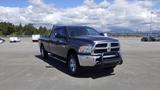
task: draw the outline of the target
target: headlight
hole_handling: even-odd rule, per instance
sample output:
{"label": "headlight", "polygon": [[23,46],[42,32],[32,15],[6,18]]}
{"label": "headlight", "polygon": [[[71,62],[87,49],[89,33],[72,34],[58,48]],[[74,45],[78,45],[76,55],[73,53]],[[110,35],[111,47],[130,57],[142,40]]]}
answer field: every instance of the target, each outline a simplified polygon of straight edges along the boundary
{"label": "headlight", "polygon": [[92,49],[92,46],[82,46],[79,48],[79,52],[82,53],[91,53]]}

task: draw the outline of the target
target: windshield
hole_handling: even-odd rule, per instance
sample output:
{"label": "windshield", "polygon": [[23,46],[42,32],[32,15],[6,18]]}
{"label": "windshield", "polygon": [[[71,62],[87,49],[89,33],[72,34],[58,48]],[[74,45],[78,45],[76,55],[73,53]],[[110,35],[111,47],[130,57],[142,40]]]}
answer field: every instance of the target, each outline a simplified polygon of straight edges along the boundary
{"label": "windshield", "polygon": [[67,31],[68,29],[68,33],[70,37],[81,36],[100,36],[100,33],[95,30],[95,29],[88,27],[68,27]]}

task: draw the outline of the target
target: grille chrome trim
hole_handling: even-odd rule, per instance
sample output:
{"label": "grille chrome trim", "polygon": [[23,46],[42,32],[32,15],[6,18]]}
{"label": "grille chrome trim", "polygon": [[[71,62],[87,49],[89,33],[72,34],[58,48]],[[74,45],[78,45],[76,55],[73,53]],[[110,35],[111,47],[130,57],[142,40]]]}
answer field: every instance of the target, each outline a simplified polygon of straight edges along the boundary
{"label": "grille chrome trim", "polygon": [[[120,46],[119,42],[112,42],[100,41],[96,41],[93,43],[95,43],[92,49],[92,53],[90,54],[95,55],[101,55],[103,53],[95,53],[95,50],[104,50],[105,52],[104,48],[105,50],[106,48],[106,52],[113,52],[110,50],[115,49],[117,49],[119,52],[120,48]],[[107,47],[95,47],[99,44],[107,44]],[[111,48],[111,44],[114,44],[112,43],[116,43],[118,44],[112,47]],[[117,47],[117,45],[118,45],[118,46]],[[118,49],[119,49],[119,50],[118,50]]]}
{"label": "grille chrome trim", "polygon": [[103,56],[103,58],[109,58],[117,56],[115,55],[106,55],[108,56]]}
{"label": "grille chrome trim", "polygon": [[97,47],[99,48],[95,47],[95,49],[107,49],[107,47],[102,47],[104,48],[100,47],[102,48]]}

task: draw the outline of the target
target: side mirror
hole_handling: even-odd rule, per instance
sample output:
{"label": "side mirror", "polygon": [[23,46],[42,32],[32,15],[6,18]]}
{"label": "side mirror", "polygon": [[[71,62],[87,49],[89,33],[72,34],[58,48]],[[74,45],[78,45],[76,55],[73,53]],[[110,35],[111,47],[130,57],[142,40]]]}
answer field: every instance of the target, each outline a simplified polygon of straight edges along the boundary
{"label": "side mirror", "polygon": [[102,33],[99,34],[102,36],[104,36],[104,34]]}
{"label": "side mirror", "polygon": [[108,37],[107,33],[100,33],[100,35],[107,37]]}

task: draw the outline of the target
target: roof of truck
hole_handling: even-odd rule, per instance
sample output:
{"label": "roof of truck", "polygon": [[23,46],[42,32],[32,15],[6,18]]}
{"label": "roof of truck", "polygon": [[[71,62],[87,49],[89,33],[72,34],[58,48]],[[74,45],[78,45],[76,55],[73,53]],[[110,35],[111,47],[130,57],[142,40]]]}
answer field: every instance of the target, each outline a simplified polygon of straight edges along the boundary
{"label": "roof of truck", "polygon": [[53,25],[53,27],[86,27],[88,26],[80,25]]}

